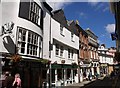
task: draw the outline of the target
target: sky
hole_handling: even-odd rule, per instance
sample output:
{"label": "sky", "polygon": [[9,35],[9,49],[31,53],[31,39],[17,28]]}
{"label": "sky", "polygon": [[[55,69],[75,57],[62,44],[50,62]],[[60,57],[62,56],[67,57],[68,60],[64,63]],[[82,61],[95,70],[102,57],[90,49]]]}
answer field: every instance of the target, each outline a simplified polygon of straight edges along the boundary
{"label": "sky", "polygon": [[84,30],[88,28],[91,29],[91,30],[94,34],[98,36],[98,40],[99,44],[105,44],[106,46],[106,48],[115,47],[116,45],[115,41],[112,41],[110,33],[113,33],[115,30],[115,20],[114,15],[110,10],[110,6],[109,2],[97,2],[97,0],[89,0],[89,2],[74,2],[67,0],[69,2],[64,2],[64,0],[63,1],[63,3],[62,0],[59,2],[50,2],[50,4],[53,9],[53,11],[59,9],[63,9],[64,11],[65,16],[67,20],[78,20],[80,25]]}

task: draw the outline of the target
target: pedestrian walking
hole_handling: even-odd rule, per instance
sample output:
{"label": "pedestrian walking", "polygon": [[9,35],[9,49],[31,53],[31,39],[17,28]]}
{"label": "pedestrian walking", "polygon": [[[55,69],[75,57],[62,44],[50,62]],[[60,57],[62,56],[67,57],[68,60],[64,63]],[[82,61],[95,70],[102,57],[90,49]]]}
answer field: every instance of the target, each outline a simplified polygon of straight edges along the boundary
{"label": "pedestrian walking", "polygon": [[92,72],[90,70],[88,77],[91,82],[92,79]]}
{"label": "pedestrian walking", "polygon": [[83,72],[83,76],[86,81],[86,72]]}
{"label": "pedestrian walking", "polygon": [[86,74],[86,78],[87,82],[89,79],[88,75],[89,77],[89,72],[87,70]]}
{"label": "pedestrian walking", "polygon": [[98,79],[98,74],[99,73],[95,72],[96,79]]}
{"label": "pedestrian walking", "polygon": [[14,82],[14,77],[12,77],[10,73],[7,71],[5,73],[5,80],[3,84],[3,88],[12,88],[13,80]]}
{"label": "pedestrian walking", "polygon": [[20,74],[18,72],[16,75],[15,73],[15,78],[13,84],[14,88],[21,88],[21,83]]}
{"label": "pedestrian walking", "polygon": [[113,70],[110,75],[110,79],[112,79],[113,80],[115,76],[115,74]]}

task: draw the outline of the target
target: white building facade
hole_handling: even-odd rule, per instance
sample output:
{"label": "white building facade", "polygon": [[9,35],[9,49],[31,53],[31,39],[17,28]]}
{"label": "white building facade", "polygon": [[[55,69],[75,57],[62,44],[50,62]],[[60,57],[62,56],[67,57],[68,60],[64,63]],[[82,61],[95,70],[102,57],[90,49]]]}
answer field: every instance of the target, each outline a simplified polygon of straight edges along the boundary
{"label": "white building facade", "polygon": [[[45,14],[50,14],[51,9],[52,10],[47,4],[42,2],[39,0],[25,0],[27,1],[21,0],[17,0],[11,1],[5,0],[1,2],[2,4],[2,26],[0,30],[0,47],[1,45],[0,51],[2,59],[1,58],[2,68],[3,73],[2,71],[0,74],[3,74],[5,70],[10,71],[10,72],[13,76],[16,73],[20,73],[23,85],[23,87],[31,87],[36,88],[41,86],[43,77],[41,74],[42,74],[41,67],[42,66],[41,62],[38,61],[42,59],[43,59],[43,41],[44,37],[43,33],[45,28],[44,19],[46,18]],[[14,62],[14,60],[17,60],[18,58],[18,62]],[[46,23],[46,25],[49,25],[49,23]],[[46,72],[45,74],[43,73],[46,77]],[[18,56],[19,58],[15,57]],[[12,58],[13,56],[13,60]]]}
{"label": "white building facade", "polygon": [[104,44],[102,45],[98,48],[98,52],[100,61],[99,60],[100,64],[100,71],[101,75],[109,75],[114,69],[115,62],[114,55],[116,51],[117,50],[109,50],[107,47],[106,49]]}
{"label": "white building facade", "polygon": [[[51,76],[52,74],[52,83],[55,83],[57,86],[57,83],[60,79],[63,85],[66,85],[70,83],[77,82],[78,80],[77,72],[78,58],[79,42],[79,37],[75,34],[74,30],[75,30],[77,29],[72,29],[72,31],[70,30],[68,26],[72,25],[73,23],[74,25],[74,22],[69,25],[67,23],[68,27],[64,26],[66,24],[61,24],[59,20],[58,22],[55,17],[54,19],[54,15],[52,20],[51,18],[51,41],[52,47],[51,54],[51,58],[50,58],[52,65],[51,67],[52,71]],[[63,10],[60,10],[60,14],[62,11]],[[62,18],[63,17],[59,18],[62,19]],[[66,21],[65,19],[64,21]]]}

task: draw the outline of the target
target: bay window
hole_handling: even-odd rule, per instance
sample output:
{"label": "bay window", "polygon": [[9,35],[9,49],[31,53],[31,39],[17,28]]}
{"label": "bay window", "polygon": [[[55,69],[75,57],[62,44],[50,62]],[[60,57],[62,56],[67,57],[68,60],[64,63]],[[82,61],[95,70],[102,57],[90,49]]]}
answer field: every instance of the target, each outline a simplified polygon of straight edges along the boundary
{"label": "bay window", "polygon": [[18,45],[17,43],[18,51],[18,53],[30,55],[35,56],[40,56],[42,51],[41,52],[42,44],[41,46],[42,41],[41,37],[37,34],[24,28],[18,27],[18,37],[17,35],[18,39],[17,41]]}

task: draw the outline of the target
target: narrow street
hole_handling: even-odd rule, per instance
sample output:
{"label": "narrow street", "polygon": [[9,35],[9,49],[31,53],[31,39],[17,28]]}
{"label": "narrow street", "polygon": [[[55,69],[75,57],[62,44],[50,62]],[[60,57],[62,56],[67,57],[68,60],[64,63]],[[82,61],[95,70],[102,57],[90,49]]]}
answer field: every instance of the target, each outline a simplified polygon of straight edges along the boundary
{"label": "narrow street", "polygon": [[94,81],[84,85],[85,86],[79,88],[97,88],[99,87],[100,88],[120,88],[120,85],[117,85],[119,81],[116,77],[114,80],[113,80],[108,77],[103,78],[105,79],[98,79]]}
{"label": "narrow street", "polygon": [[[120,0],[73,0],[27,0],[1,0],[0,7],[1,16],[0,17],[3,20],[1,21],[0,36],[0,88],[12,88],[15,86],[22,88],[83,88],[120,88]],[[114,77],[116,79],[111,79],[107,76]]]}

